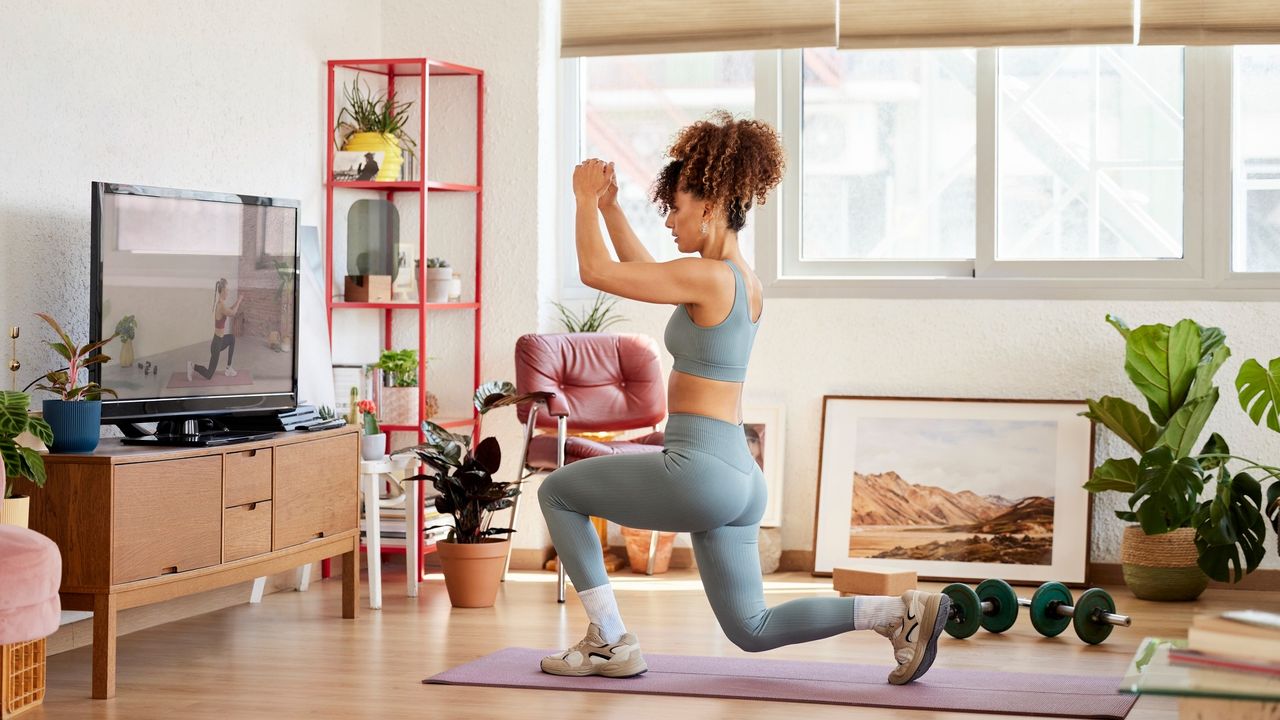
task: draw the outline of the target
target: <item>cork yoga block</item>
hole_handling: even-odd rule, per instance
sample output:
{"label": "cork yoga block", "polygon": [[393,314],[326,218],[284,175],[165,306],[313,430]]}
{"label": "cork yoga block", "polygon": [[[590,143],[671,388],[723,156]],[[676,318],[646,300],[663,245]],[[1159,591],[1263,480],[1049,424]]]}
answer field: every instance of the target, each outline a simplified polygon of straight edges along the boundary
{"label": "cork yoga block", "polygon": [[917,588],[917,575],[915,571],[880,569],[859,569],[835,568],[833,572],[833,586],[842,596],[855,595],[897,596],[908,590]]}

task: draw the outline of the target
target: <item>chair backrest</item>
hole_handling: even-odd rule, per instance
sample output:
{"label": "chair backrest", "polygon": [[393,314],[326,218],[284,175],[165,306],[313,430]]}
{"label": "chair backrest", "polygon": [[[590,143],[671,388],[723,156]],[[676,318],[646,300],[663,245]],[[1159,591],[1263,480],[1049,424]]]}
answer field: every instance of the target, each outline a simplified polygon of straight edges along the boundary
{"label": "chair backrest", "polygon": [[[656,341],[652,337],[639,334],[590,332],[584,333],[527,334],[517,340],[515,351],[516,385],[519,393],[542,391],[555,393],[544,411],[538,412],[537,427],[556,427],[556,416],[568,416],[568,427],[574,431],[621,431],[653,426],[666,417],[666,396]],[[533,403],[522,403],[516,408],[520,422],[526,423]]]}

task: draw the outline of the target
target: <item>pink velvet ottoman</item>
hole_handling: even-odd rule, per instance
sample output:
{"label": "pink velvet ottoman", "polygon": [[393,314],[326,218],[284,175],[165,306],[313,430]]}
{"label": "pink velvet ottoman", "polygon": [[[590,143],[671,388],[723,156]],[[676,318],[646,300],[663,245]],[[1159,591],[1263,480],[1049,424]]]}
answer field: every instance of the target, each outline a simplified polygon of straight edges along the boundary
{"label": "pink velvet ottoman", "polygon": [[0,644],[9,644],[39,639],[49,636],[59,627],[60,603],[58,592],[61,575],[61,560],[59,550],[53,541],[41,534],[28,529],[9,525],[0,525]]}

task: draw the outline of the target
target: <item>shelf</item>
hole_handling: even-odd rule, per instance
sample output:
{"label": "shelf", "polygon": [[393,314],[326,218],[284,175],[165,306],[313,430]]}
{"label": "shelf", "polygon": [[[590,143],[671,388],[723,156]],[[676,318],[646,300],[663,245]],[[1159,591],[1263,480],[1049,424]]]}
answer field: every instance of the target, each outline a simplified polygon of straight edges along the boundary
{"label": "shelf", "polygon": [[343,68],[383,75],[393,74],[397,77],[415,77],[421,75],[425,65],[429,76],[443,76],[460,75],[483,76],[483,70],[458,64],[425,58],[400,58],[381,60],[329,60],[329,66]]}
{"label": "shelf", "polygon": [[[469,427],[473,425],[474,421],[472,417],[435,417],[426,419],[436,424],[446,428],[455,427]],[[395,432],[400,431],[410,432],[419,430],[418,426],[410,424],[389,424],[379,423],[379,428],[382,430]]]}
{"label": "shelf", "polygon": [[429,310],[472,309],[478,309],[480,304],[475,302],[467,303],[456,302],[446,303],[431,303],[421,304],[415,301],[360,302],[351,302],[335,301],[330,304],[332,308],[361,309],[397,309],[408,310],[424,308]]}
{"label": "shelf", "polygon": [[[329,184],[336,188],[341,188],[367,190],[374,190],[388,192],[420,192],[423,184],[421,181],[336,181]],[[480,192],[481,185],[436,181],[427,181],[426,186],[429,192]]]}

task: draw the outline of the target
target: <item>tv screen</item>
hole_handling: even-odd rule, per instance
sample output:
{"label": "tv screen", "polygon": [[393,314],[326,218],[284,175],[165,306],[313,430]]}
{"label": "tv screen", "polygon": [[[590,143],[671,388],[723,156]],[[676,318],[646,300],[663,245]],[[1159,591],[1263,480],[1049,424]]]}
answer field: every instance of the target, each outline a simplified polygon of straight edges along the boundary
{"label": "tv screen", "polygon": [[95,340],[117,335],[104,349],[111,361],[94,367],[93,378],[119,395],[103,395],[103,420],[141,420],[291,408],[296,404],[297,366],[295,351],[298,202],[292,200],[109,183],[93,183],[90,336]]}

